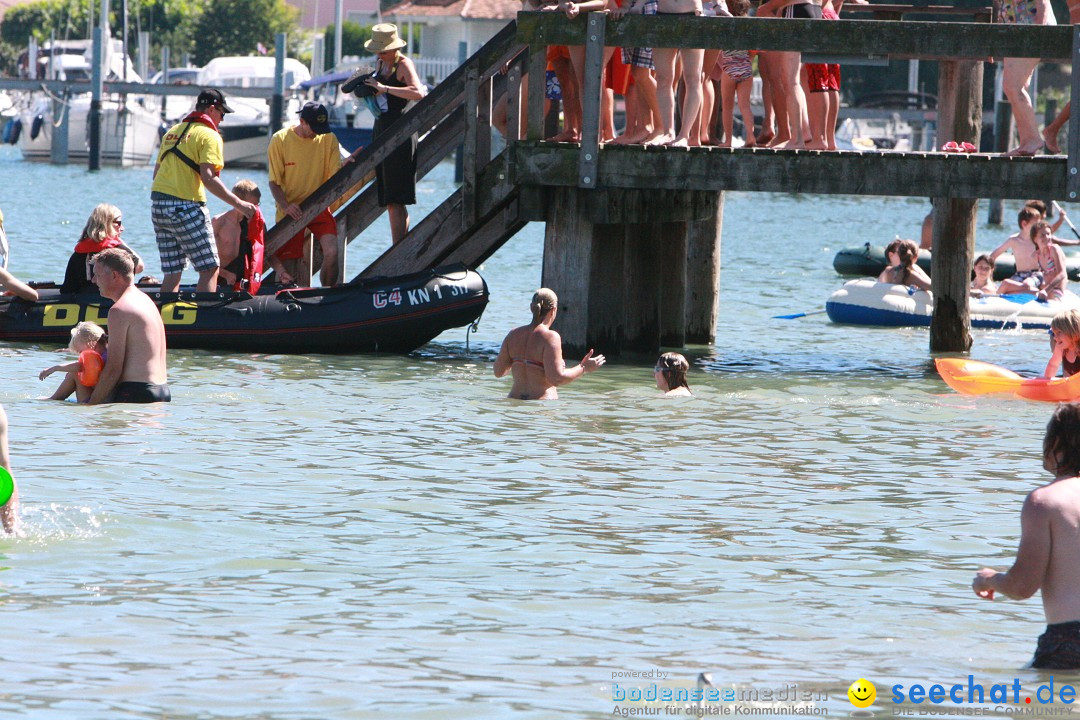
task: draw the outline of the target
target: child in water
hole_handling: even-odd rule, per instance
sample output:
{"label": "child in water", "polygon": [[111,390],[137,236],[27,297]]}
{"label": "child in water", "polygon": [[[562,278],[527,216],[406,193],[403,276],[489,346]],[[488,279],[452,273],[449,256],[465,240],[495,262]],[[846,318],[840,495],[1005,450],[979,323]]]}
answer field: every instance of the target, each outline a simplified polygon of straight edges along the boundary
{"label": "child in water", "polygon": [[1044,221],[1039,221],[1032,227],[1031,236],[1037,249],[1036,256],[1042,276],[1036,297],[1039,300],[1061,300],[1066,290],[1068,281],[1065,256],[1060,247],[1053,241],[1051,227]]}
{"label": "child in water", "polygon": [[971,282],[970,289],[973,296],[979,297],[989,295],[995,295],[997,292],[997,285],[993,280],[994,263],[990,259],[989,254],[983,254],[975,259],[971,276]]}
{"label": "child in water", "polygon": [[685,357],[679,353],[669,352],[660,356],[654,369],[654,379],[658,389],[664,392],[665,396],[693,396],[686,380],[686,374],[689,368],[689,364]]}
{"label": "child in water", "polygon": [[920,248],[911,240],[897,238],[886,247],[886,257],[889,264],[878,277],[878,281],[888,283],[911,286],[927,291],[931,290],[931,279],[916,263]]}
{"label": "child in water", "polygon": [[68,349],[79,356],[76,361],[62,365],[51,366],[40,373],[39,379],[43,380],[55,372],[62,372],[66,374],[60,385],[49,399],[58,400],[66,400],[74,391],[78,403],[88,402],[104,363],[104,355],[106,351],[107,337],[101,327],[91,322],[80,322],[71,331],[71,339]]}
{"label": "child in water", "polygon": [[1059,368],[1063,369],[1065,378],[1080,372],[1080,310],[1071,309],[1057,314],[1051,322],[1051,344],[1052,354],[1044,373],[1044,377],[1053,378],[1057,376]]}

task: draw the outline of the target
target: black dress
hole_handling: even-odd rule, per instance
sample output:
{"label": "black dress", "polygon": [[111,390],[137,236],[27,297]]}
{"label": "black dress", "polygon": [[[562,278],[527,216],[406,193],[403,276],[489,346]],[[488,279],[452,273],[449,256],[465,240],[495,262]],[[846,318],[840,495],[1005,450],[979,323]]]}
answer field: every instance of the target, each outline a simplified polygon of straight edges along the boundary
{"label": "black dress", "polygon": [[[402,143],[376,168],[378,201],[379,205],[397,204],[406,205],[415,204],[416,146],[416,136],[414,135],[407,141]],[[389,109],[381,113],[375,121],[373,129],[373,137],[377,137],[387,131],[403,114],[408,101],[388,93],[384,93]],[[397,61],[387,77],[379,76],[380,83],[391,87],[406,87],[397,77]]]}

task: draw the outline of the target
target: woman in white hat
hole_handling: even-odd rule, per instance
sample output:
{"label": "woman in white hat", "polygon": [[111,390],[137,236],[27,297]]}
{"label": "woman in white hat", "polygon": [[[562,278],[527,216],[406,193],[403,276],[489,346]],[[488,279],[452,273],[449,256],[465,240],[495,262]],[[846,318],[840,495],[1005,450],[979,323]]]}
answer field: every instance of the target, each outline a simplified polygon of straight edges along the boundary
{"label": "woman in white hat", "polygon": [[[425,87],[420,81],[412,61],[399,51],[407,44],[398,36],[396,25],[391,24],[377,24],[372,29],[372,37],[364,47],[378,57],[375,74],[364,82],[373,89],[377,96],[385,98],[386,106],[376,119],[373,130],[373,137],[377,137],[388,130],[404,112],[409,102],[421,99],[425,94]],[[379,205],[387,207],[393,244],[400,242],[408,232],[409,220],[407,205],[415,203],[416,139],[414,134],[409,142],[401,143],[377,168],[377,188]]]}

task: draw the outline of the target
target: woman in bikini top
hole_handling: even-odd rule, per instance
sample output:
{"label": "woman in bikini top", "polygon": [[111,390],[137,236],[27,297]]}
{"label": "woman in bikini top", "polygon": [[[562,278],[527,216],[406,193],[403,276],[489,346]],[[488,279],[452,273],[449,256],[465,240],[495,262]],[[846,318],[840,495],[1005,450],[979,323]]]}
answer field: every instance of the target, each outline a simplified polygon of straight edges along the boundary
{"label": "woman in bikini top", "polygon": [[606,361],[602,355],[593,356],[591,349],[578,366],[567,369],[562,356],[561,336],[550,328],[557,314],[557,297],[550,289],[542,288],[535,293],[531,305],[533,319],[531,323],[514,329],[505,338],[494,366],[494,375],[501,378],[512,372],[513,384],[508,397],[521,400],[544,399],[554,399],[558,397],[556,386],[566,384],[600,367]]}

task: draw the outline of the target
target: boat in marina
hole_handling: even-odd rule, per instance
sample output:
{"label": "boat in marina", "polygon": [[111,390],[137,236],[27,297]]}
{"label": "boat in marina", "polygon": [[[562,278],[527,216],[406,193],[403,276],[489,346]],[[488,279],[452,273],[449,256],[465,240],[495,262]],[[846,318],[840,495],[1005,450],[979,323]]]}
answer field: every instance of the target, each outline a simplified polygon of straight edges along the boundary
{"label": "boat in marina", "polygon": [[[161,293],[159,285],[139,286],[160,308],[169,347],[280,354],[384,352],[411,352],[446,330],[476,323],[490,298],[484,278],[462,265],[437,268],[405,276],[364,279],[329,288],[286,288],[264,285],[256,296],[240,291]],[[67,345],[73,325],[83,320],[105,325],[112,302],[95,294],[61,294],[56,283],[31,283],[40,295],[35,303],[10,296],[0,297],[0,340]]]}
{"label": "boat in marina", "polygon": [[349,154],[371,142],[374,122],[374,117],[352,93],[341,93],[341,85],[352,76],[357,67],[353,66],[315,77],[299,84],[299,89],[311,92],[314,100],[323,104],[328,109],[330,128],[337,138],[340,145]]}
{"label": "boat in marina", "polygon": [[[86,162],[89,156],[88,122],[91,98],[90,93],[82,93],[66,98],[59,98],[43,92],[25,93],[16,103],[16,110],[3,128],[3,142],[18,145],[24,159],[35,161],[50,161],[52,157],[53,136],[58,127],[59,107],[67,106],[67,155],[71,162]],[[148,164],[155,156],[159,138],[160,117],[141,99],[130,96],[112,96],[101,99],[101,160],[103,164],[125,166]],[[58,41],[43,48],[44,56],[38,60],[40,76],[45,78],[89,83],[91,72],[90,59],[90,41]],[[106,79],[142,82],[130,61],[124,54],[120,40],[113,40],[106,58]]]}
{"label": "boat in marina", "polygon": [[[890,327],[929,326],[934,312],[933,293],[904,286],[879,282],[871,278],[851,280],[831,295],[826,303],[826,311],[830,320],[836,323]],[[1020,294],[1000,296],[972,297],[969,303],[971,326],[979,328],[1030,328],[1047,329],[1055,315],[1064,310],[1080,307],[1080,296],[1066,291],[1064,299],[1038,302],[1033,295]]]}
{"label": "boat in marina", "polygon": [[[219,127],[224,143],[224,158],[226,166],[266,167],[270,132],[270,101],[259,98],[246,98],[230,93],[229,89],[246,88],[274,89],[275,58],[271,56],[232,56],[215,58],[205,65],[198,73],[198,85],[222,89],[233,112],[226,115]],[[307,68],[298,60],[288,57],[285,61],[285,87],[287,91],[296,88],[311,77]],[[287,96],[284,111],[284,123],[287,127],[301,108],[299,98]],[[177,121],[185,114],[180,112],[173,120]]]}

